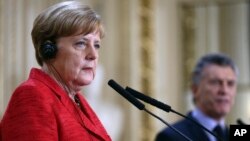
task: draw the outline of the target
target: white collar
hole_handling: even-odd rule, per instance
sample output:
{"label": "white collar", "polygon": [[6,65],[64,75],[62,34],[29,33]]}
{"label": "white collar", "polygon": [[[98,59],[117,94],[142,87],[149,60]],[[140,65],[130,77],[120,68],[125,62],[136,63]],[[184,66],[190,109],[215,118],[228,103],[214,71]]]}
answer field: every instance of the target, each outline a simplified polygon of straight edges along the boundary
{"label": "white collar", "polygon": [[219,124],[224,130],[225,126],[225,120],[223,119],[222,118],[219,122],[208,116],[203,113],[199,108],[195,108],[192,113],[192,116],[196,118],[194,119],[197,119],[199,123],[200,123],[205,127],[211,131]]}

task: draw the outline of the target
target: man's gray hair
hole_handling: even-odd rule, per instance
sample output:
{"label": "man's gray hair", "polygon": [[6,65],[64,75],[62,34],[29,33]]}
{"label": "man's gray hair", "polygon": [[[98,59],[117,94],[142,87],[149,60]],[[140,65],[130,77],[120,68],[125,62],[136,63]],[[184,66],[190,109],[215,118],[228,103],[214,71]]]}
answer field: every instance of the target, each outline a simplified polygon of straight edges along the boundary
{"label": "man's gray hair", "polygon": [[192,84],[196,84],[195,85],[199,84],[200,81],[202,77],[202,73],[205,67],[209,65],[216,65],[224,67],[231,67],[235,73],[237,77],[239,73],[237,67],[231,58],[224,54],[219,53],[215,53],[213,54],[208,54],[202,57],[197,63],[192,73]]}

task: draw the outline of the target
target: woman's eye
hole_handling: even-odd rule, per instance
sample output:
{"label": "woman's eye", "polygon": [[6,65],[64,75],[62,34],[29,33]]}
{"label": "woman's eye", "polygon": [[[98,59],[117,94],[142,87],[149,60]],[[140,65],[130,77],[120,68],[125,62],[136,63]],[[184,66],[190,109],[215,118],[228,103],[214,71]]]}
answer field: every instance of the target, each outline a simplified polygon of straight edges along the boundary
{"label": "woman's eye", "polygon": [[86,46],[86,42],[82,41],[79,41],[78,43],[77,41],[75,45],[78,47],[85,47]]}
{"label": "woman's eye", "polygon": [[94,45],[96,49],[99,49],[101,47],[100,44],[96,44]]}

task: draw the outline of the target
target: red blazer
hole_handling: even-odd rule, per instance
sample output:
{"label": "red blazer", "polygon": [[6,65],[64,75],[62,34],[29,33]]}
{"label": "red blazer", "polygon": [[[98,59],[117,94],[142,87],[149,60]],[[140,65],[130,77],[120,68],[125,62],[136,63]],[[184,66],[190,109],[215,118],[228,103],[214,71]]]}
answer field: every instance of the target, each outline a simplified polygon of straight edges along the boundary
{"label": "red blazer", "polygon": [[20,85],[14,92],[1,122],[0,124],[1,130],[0,140],[5,141],[112,141],[101,123],[85,99],[79,94],[77,94],[80,100],[80,108],[76,105],[56,82],[49,76],[42,71],[43,70],[33,68],[30,73],[29,79]]}

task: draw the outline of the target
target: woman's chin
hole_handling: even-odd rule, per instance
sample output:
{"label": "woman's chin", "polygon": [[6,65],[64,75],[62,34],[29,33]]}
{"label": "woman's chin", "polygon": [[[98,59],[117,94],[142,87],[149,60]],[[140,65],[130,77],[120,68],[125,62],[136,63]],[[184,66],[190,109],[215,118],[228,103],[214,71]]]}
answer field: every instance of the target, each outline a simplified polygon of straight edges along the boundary
{"label": "woman's chin", "polygon": [[85,80],[78,81],[75,83],[79,86],[83,86],[88,85],[94,80],[92,79],[83,79]]}
{"label": "woman's chin", "polygon": [[84,86],[88,85],[93,81],[89,81],[85,80],[86,81],[75,81],[72,85],[72,89],[73,87],[74,91],[81,91]]}

